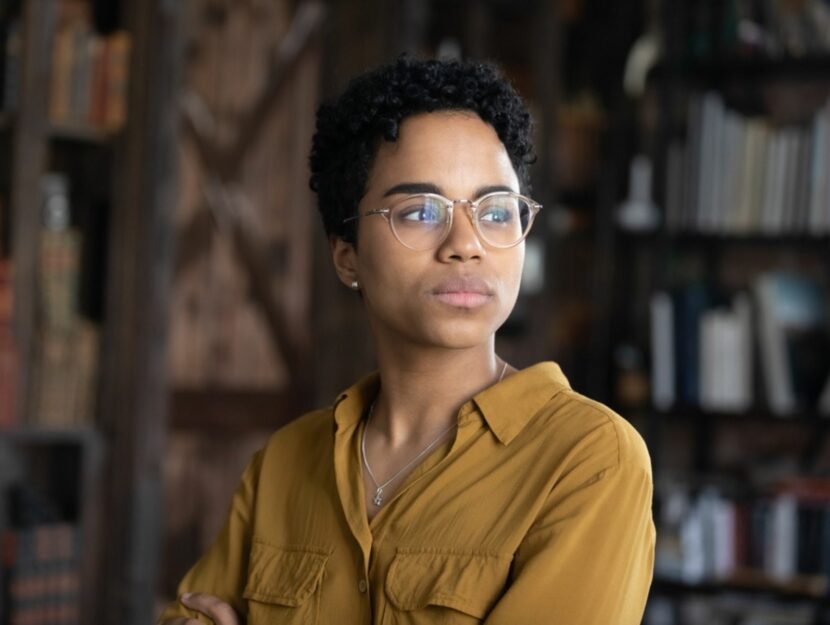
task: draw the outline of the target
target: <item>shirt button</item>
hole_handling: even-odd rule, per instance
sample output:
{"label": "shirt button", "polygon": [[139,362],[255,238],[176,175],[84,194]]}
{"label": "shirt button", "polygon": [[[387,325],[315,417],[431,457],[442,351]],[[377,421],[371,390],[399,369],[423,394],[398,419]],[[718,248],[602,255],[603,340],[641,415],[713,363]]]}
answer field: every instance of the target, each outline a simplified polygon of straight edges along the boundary
{"label": "shirt button", "polygon": [[367,584],[365,580],[361,579],[359,582],[358,586],[359,592],[364,593],[367,591]]}

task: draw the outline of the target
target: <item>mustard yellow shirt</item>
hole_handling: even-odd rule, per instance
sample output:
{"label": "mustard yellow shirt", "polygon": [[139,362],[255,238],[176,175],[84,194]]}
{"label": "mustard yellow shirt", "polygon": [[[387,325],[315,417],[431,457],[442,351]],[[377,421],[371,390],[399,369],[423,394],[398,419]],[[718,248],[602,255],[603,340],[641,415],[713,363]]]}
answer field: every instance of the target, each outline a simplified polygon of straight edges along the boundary
{"label": "mustard yellow shirt", "polygon": [[[649,455],[641,437],[631,425],[612,410],[573,391],[557,363],[541,362],[518,372],[474,396],[459,410],[456,437],[428,456],[369,523],[365,509],[359,444],[367,410],[379,387],[378,373],[372,373],[341,394],[331,407],[306,414],[274,433],[265,447],[253,457],[234,496],[226,524],[213,544],[182,580],[178,592],[209,592],[227,600],[248,625],[380,624],[599,625],[639,625],[652,577],[655,536],[651,510],[652,484]],[[198,615],[177,602],[168,606],[161,619]]]}

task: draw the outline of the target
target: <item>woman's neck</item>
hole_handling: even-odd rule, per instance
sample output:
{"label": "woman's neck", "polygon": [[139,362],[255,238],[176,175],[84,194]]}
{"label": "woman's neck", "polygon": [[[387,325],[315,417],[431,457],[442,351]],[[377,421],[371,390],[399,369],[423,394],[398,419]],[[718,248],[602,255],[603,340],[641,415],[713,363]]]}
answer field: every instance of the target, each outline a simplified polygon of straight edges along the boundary
{"label": "woman's neck", "polygon": [[[435,435],[453,424],[461,406],[473,396],[496,383],[504,370],[504,362],[495,354],[492,340],[486,344],[467,349],[403,348],[399,345],[385,349],[382,345],[377,345],[380,390],[373,409],[372,428],[384,437],[388,445],[396,447]],[[504,374],[511,372],[509,366]]]}

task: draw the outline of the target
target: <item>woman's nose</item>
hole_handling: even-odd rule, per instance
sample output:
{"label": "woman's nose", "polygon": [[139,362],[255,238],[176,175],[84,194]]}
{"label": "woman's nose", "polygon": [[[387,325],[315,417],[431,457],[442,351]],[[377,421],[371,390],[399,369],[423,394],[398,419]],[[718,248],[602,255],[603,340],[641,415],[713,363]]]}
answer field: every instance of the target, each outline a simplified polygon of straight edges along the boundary
{"label": "woman's nose", "polygon": [[484,253],[484,247],[474,225],[470,202],[466,200],[454,201],[452,225],[445,239],[439,249],[439,253],[443,259],[448,260],[455,258],[466,260],[479,257]]}

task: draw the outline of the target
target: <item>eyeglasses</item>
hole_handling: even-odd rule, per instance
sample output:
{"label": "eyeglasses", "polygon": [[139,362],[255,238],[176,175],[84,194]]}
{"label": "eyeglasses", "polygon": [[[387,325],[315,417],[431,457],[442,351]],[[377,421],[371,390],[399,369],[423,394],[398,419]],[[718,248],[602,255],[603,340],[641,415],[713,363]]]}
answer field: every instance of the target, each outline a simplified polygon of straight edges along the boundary
{"label": "eyeglasses", "polygon": [[529,198],[516,193],[499,191],[484,195],[476,200],[451,200],[440,195],[429,193],[408,196],[388,207],[370,210],[363,214],[346,218],[343,223],[374,215],[381,215],[386,218],[394,235],[402,245],[413,250],[433,249],[441,245],[451,230],[455,204],[465,204],[471,221],[477,234],[482,242],[496,248],[507,248],[515,246],[525,239],[529,232],[535,217],[542,205]]}

